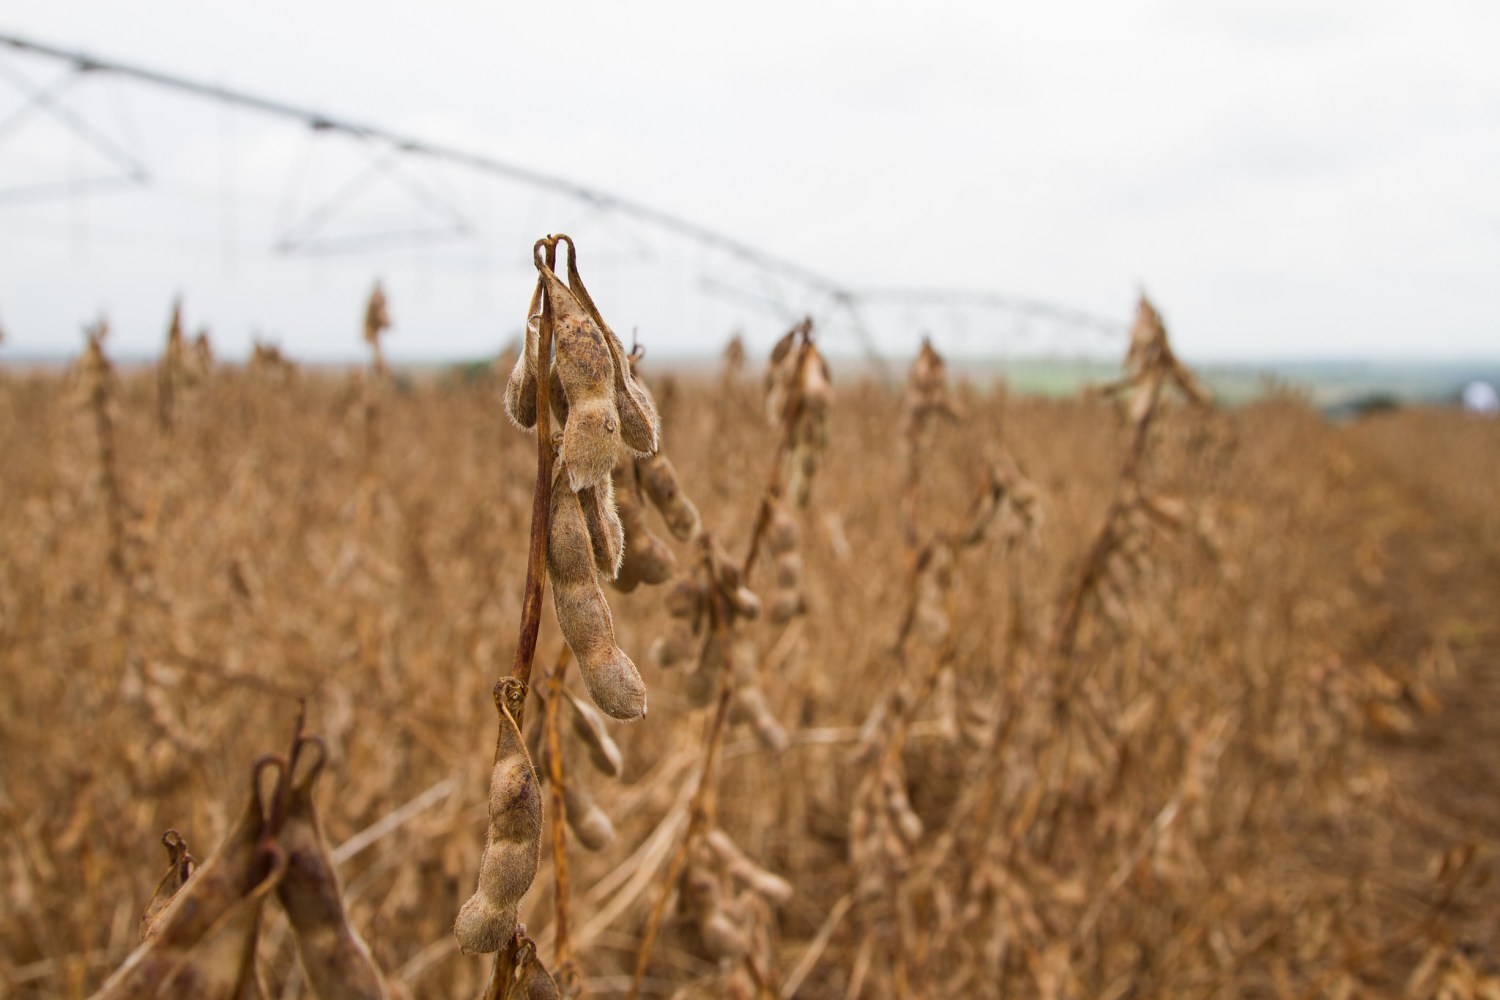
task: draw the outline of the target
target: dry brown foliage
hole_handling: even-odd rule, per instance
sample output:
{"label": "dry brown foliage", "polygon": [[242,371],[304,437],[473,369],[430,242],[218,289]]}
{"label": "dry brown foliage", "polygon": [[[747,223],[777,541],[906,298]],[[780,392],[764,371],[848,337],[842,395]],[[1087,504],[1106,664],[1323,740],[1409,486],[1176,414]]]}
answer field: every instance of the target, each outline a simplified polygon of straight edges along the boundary
{"label": "dry brown foliage", "polygon": [[[598,807],[615,832],[598,852],[570,852],[569,977],[549,978],[560,936],[550,839],[495,966],[460,955],[452,921],[480,879],[479,837],[490,817],[496,710],[487,695],[515,649],[540,444],[506,423],[500,381],[382,389],[378,454],[368,452],[365,381],[269,361],[203,371],[162,432],[156,374],[116,375],[94,336],[76,380],[0,370],[0,839],[0,993],[23,998],[88,997],[147,939],[164,982],[198,968],[211,991],[251,970],[275,997],[308,996],[318,980],[300,959],[289,860],[302,855],[324,920],[339,899],[348,924],[323,935],[355,963],[361,940],[394,996],[624,995],[658,896],[668,901],[640,980],[642,996],[1496,996],[1497,987],[1497,652],[1500,426],[1446,413],[1403,413],[1341,429],[1281,396],[1232,412],[1182,405],[1160,390],[1194,385],[1153,327],[1143,327],[1122,409],[1097,396],[1051,402],[958,385],[945,391],[954,413],[922,437],[917,475],[899,446],[912,425],[899,392],[851,379],[792,436],[783,504],[762,478],[784,440],[715,377],[658,393],[677,485],[701,515],[696,540],[656,539],[673,553],[678,581],[611,595],[613,642],[640,662],[651,716],[628,727],[587,714],[564,688],[523,719],[528,740],[550,713],[573,830]],[[248,834],[270,822],[263,790],[246,793],[249,761],[282,743],[300,699],[328,750],[309,839],[256,854]],[[688,670],[661,670],[644,650],[703,613],[739,620],[734,635],[689,627]],[[171,901],[196,883],[233,887],[194,927],[170,922]],[[699,709],[703,649],[715,635],[727,670]],[[214,845],[239,845],[235,880],[205,880]],[[760,532],[768,542],[747,580],[725,572]],[[771,595],[796,587],[805,613],[773,616]],[[545,601],[540,646],[550,661],[562,635]],[[767,615],[749,619],[745,584],[767,596]],[[809,470],[817,480],[807,510],[791,502]],[[757,695],[781,737],[756,724]],[[753,675],[756,696],[723,678]]]}

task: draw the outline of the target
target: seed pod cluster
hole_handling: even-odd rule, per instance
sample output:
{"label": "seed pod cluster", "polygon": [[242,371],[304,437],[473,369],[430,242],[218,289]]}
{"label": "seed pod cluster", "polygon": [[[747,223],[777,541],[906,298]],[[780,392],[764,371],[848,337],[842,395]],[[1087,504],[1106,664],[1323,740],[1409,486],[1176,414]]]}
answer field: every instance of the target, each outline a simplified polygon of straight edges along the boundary
{"label": "seed pod cluster", "polygon": [[765,695],[757,683],[758,665],[754,644],[742,637],[738,637],[731,644],[730,657],[734,668],[735,696],[730,709],[730,722],[736,724],[743,723],[749,726],[764,748],[774,753],[780,753],[789,746],[789,738],[785,728],[771,711]]}
{"label": "seed pod cluster", "polygon": [[528,430],[536,425],[535,389],[541,371],[538,305],[543,297],[551,308],[555,351],[547,372],[553,389],[552,403],[563,424],[562,459],[572,490],[602,484],[609,478],[618,448],[622,445],[637,455],[650,455],[658,449],[659,422],[654,402],[635,378],[621,343],[600,315],[577,273],[576,255],[570,255],[567,285],[545,264],[538,261],[539,283],[528,314],[526,342],[506,385],[506,412],[517,425]]}
{"label": "seed pod cluster", "polygon": [[668,592],[665,605],[673,621],[666,635],[658,638],[649,652],[655,664],[667,668],[690,660],[694,666],[685,683],[684,694],[691,706],[702,707],[712,700],[725,667],[740,641],[735,636],[739,622],[758,618],[762,610],[761,599],[741,582],[740,568],[710,535],[699,535],[700,555],[688,573],[680,577]]}
{"label": "seed pod cluster", "polygon": [[1160,371],[1175,384],[1185,397],[1199,405],[1209,403],[1210,395],[1192,372],[1180,362],[1170,344],[1161,316],[1152,303],[1143,295],[1139,300],[1136,320],[1132,328],[1131,339],[1124,364],[1127,380],[1143,381],[1154,371]]}
{"label": "seed pod cluster", "polygon": [[832,392],[828,365],[810,342],[806,348],[802,371],[801,394],[802,404],[793,428],[792,449],[789,455],[790,473],[788,480],[788,492],[798,506],[806,506],[810,496],[812,481],[822,454],[827,445],[827,415]]}
{"label": "seed pod cluster", "polygon": [[772,350],[765,380],[766,402],[766,415],[772,427],[778,427],[782,425],[791,406],[795,389],[799,356],[797,348],[799,339],[810,327],[810,320],[804,320],[781,337]]}
{"label": "seed pod cluster", "polygon": [[667,582],[678,564],[673,550],[652,532],[645,516],[640,471],[640,462],[621,449],[613,473],[614,495],[624,535],[622,559],[619,569],[613,580],[613,587],[622,592],[631,592],[640,584],[656,585]]}
{"label": "seed pod cluster", "polygon": [[615,580],[625,570],[624,590],[644,579],[666,579],[672,554],[648,535],[640,518],[639,492],[629,480],[623,484],[624,520],[616,498],[616,469],[623,453],[646,458],[658,450],[658,413],[648,391],[637,382],[621,343],[604,322],[577,273],[576,252],[569,255],[568,284],[564,284],[548,264],[538,260],[539,281],[529,309],[525,343],[506,386],[506,410],[512,420],[525,429],[537,426],[536,397],[542,370],[540,324],[549,309],[555,348],[547,370],[552,410],[560,422],[558,457],[553,473],[547,565],[556,616],[594,702],[610,716],[627,721],[645,716],[648,694],[633,661],[615,644],[613,620],[599,580]]}
{"label": "seed pod cluster", "polygon": [[263,798],[258,779],[263,769],[282,763],[273,758],[256,764],[245,806],[222,844],[203,864],[191,869],[185,843],[170,834],[164,838],[174,868],[164,877],[141,922],[142,943],[107,980],[96,996],[108,1000],[152,996],[175,997],[232,997],[255,987],[254,951],[263,904],[285,875],[288,860],[269,826],[270,806]]}
{"label": "seed pod cluster", "polygon": [[1101,387],[1102,394],[1123,397],[1127,422],[1139,433],[1149,425],[1162,397],[1162,390],[1171,385],[1191,404],[1206,406],[1211,402],[1211,395],[1193,373],[1176,356],[1170,344],[1161,315],[1143,294],[1139,300],[1136,320],[1132,328],[1130,343],[1124,363],[1125,375],[1117,382]]}
{"label": "seed pod cluster", "polygon": [[925,825],[912,807],[907,790],[908,779],[901,755],[886,752],[908,721],[909,701],[902,693],[894,692],[872,711],[861,732],[860,762],[868,766],[856,788],[847,826],[851,858],[858,873],[855,889],[857,897],[870,900],[886,893],[893,877],[907,869],[925,831]]}
{"label": "seed pod cluster", "polygon": [[916,440],[925,434],[934,424],[937,417],[956,422],[958,415],[949,397],[945,362],[932,345],[930,338],[924,337],[920,351],[909,372],[906,389],[906,413],[909,439]]}
{"label": "seed pod cluster", "polygon": [[703,586],[698,582],[696,572],[679,578],[668,591],[665,605],[671,620],[666,633],[655,640],[648,654],[653,663],[662,668],[671,668],[692,658],[700,644],[698,637],[702,626],[702,617],[706,612],[706,597]]}
{"label": "seed pod cluster", "polygon": [[164,998],[192,998],[196,1000],[239,1000],[243,997],[264,995],[256,966],[256,949],[262,912],[271,892],[279,882],[286,868],[286,856],[273,850],[267,855],[272,867],[269,875],[235,903],[206,933],[198,945],[172,968],[153,995]]}
{"label": "seed pod cluster", "polygon": [[784,624],[796,616],[806,612],[806,602],[803,587],[803,563],[799,548],[801,531],[795,517],[778,503],[773,508],[766,534],[766,543],[774,561],[775,587],[770,600],[769,620],[777,624]]}
{"label": "seed pod cluster", "polygon": [[817,350],[811,338],[811,320],[804,320],[782,337],[773,350],[767,378],[767,412],[773,426],[782,427],[787,435],[784,477],[788,493],[798,506],[805,506],[809,500],[812,481],[827,440],[827,417],[832,399],[831,377],[827,362]]}
{"label": "seed pod cluster", "polygon": [[701,519],[697,508],[682,492],[673,466],[665,454],[660,451],[638,462],[639,475],[638,479],[646,495],[660,513],[674,537],[681,541],[691,541],[701,530]]}
{"label": "seed pod cluster", "polygon": [[[616,501],[624,531],[624,551],[619,571],[613,580],[613,586],[622,592],[631,592],[641,583],[656,585],[666,582],[675,572],[677,561],[672,549],[652,531],[645,515],[646,499],[658,510],[672,535],[681,541],[691,541],[701,532],[701,518],[695,505],[683,492],[670,459],[659,448],[654,454],[643,456],[633,454],[626,448],[617,453],[613,474]],[[636,374],[636,386],[649,397],[649,391]],[[635,373],[636,355],[627,359],[631,370]]]}
{"label": "seed pod cluster", "polygon": [[[790,883],[757,865],[720,829],[713,829],[692,847],[678,883],[678,911],[686,932],[685,946],[724,967],[747,961],[763,969],[774,959],[773,933],[777,922],[772,909],[789,901],[793,891]],[[723,984],[728,995],[754,995],[753,990],[742,994],[734,992],[737,982]]]}
{"label": "seed pod cluster", "polygon": [[679,909],[686,922],[696,929],[701,952],[713,962],[726,962],[742,959],[749,950],[748,937],[734,913],[726,904],[724,878],[714,867],[706,849],[698,846],[683,869],[679,883]]}
{"label": "seed pod cluster", "polygon": [[515,719],[525,699],[525,685],[509,677],[495,686],[495,702],[500,720],[489,794],[489,823],[476,891],[460,910],[453,932],[465,953],[495,952],[509,940],[516,928],[520,901],[535,877],[541,850],[542,804],[537,775]]}

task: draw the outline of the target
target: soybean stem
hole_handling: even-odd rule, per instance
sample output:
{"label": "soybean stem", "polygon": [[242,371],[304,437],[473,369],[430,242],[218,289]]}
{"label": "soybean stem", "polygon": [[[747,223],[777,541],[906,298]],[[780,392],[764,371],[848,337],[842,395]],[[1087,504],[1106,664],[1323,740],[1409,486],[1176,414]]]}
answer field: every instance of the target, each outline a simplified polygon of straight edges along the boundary
{"label": "soybean stem", "polygon": [[[535,398],[536,408],[537,464],[527,569],[519,637],[510,676],[529,686],[540,625],[545,583],[554,455],[550,429],[550,379],[554,306],[544,288],[539,284],[542,308],[539,323]],[[545,249],[545,265],[538,260],[538,267],[556,268],[556,240],[550,237],[537,242],[533,251]],[[518,727],[524,721],[516,718]]]}
{"label": "soybean stem", "polygon": [[[550,378],[552,347],[553,305],[539,276],[532,309],[540,296],[541,313],[538,325],[535,402],[536,406],[537,467],[521,623],[510,677],[520,681],[524,690],[529,688],[541,618],[545,584],[554,455],[550,430]],[[514,952],[503,947],[496,956],[483,998],[489,1000],[497,997],[514,971]],[[556,239],[550,236],[535,243],[533,253],[538,268],[556,269]],[[524,692],[513,716],[518,732],[524,724]],[[537,257],[538,251],[545,251],[544,260]]]}
{"label": "soybean stem", "polygon": [[565,825],[567,817],[565,790],[566,779],[559,726],[559,706],[563,697],[563,681],[570,659],[570,648],[564,643],[555,666],[547,678],[547,696],[544,720],[549,772],[553,859],[555,886],[555,947],[554,966],[560,976],[566,974],[566,968],[571,960],[569,934],[569,872]]}

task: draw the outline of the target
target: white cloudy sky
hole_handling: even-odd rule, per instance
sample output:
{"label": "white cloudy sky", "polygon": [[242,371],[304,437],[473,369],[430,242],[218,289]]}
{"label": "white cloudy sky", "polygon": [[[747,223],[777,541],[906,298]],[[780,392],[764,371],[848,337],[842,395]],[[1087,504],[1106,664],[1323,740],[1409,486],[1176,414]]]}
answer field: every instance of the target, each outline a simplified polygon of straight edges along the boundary
{"label": "white cloudy sky", "polygon": [[[1159,302],[1184,353],[1197,358],[1500,356],[1500,13],[1495,0],[1231,0],[1085,0],[1057,3],[616,3],[519,4],[447,0],[427,3],[115,1],[6,6],[0,30],[273,98],[479,152],[632,197],[807,265],[852,288],[956,287],[1034,296],[1125,321],[1140,286]],[[431,166],[405,168],[469,218],[478,235],[465,243],[316,258],[272,254],[276,233],[354,171],[345,145],[284,122],[127,85],[88,80],[63,93],[71,109],[136,155],[154,178],[150,187],[99,189],[44,201],[5,199],[19,185],[90,177],[105,163],[40,116],[0,133],[0,319],[11,351],[75,348],[81,322],[107,310],[121,351],[155,346],[171,296],[185,294],[190,325],[209,324],[226,354],[244,350],[254,329],[307,356],[355,352],[362,295],[378,274],[389,288],[397,325],[391,351],[410,356],[491,351],[517,327],[529,288],[525,259],[532,237],[569,227],[586,251],[585,271],[613,324],[665,349],[716,349],[733,323],[768,338],[779,318],[705,293],[699,270],[718,265],[576,205]],[[963,351],[1005,344],[1017,328],[1010,317],[903,309],[871,317],[884,346],[906,350],[925,326]],[[404,225],[431,222],[413,204],[375,191],[334,221],[352,233],[387,210]],[[45,83],[62,67],[0,50],[0,122],[18,102],[14,75]],[[755,279],[728,269],[710,279],[749,291]],[[652,255],[633,264],[623,251],[643,245]]]}

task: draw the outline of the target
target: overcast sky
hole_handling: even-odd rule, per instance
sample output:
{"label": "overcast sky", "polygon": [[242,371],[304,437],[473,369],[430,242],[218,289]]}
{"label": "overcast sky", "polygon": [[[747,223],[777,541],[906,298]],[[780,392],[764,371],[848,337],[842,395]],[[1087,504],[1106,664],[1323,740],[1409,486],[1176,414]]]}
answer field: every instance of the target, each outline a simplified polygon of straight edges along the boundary
{"label": "overcast sky", "polygon": [[[1500,355],[1500,4],[1491,0],[1234,2],[916,3],[458,3],[116,1],[5,6],[0,31],[277,99],[497,157],[658,207],[814,269],[851,288],[926,287],[985,289],[1046,300],[1125,322],[1140,287],[1157,300],[1184,355],[1202,359],[1329,356],[1431,358]],[[332,256],[276,255],[271,246],[359,169],[353,149],[296,125],[135,85],[89,79],[62,92],[68,108],[145,165],[150,185],[83,188],[45,201],[8,194],[28,185],[103,177],[115,165],[41,115],[0,133],[0,352],[77,348],[80,323],[107,310],[119,350],[155,349],[172,295],[185,295],[189,325],[209,324],[224,353],[242,352],[257,329],[296,355],[357,354],[362,298],[377,275],[387,283],[396,324],[390,352],[411,357],[493,351],[517,329],[530,287],[526,258],[533,237],[568,227],[584,247],[584,270],[613,325],[665,350],[715,350],[735,325],[763,343],[782,321],[751,301],[760,279],[577,204],[429,164],[403,165],[401,178],[440,199],[441,211],[424,208],[387,177],[316,229],[318,238],[443,224],[449,211],[474,229],[473,239]],[[874,310],[868,320],[885,348],[908,351],[924,327],[959,351],[1003,346],[1023,328],[1012,316],[910,308]],[[0,123],[21,100],[15,79],[46,83],[64,67],[0,50]],[[704,272],[740,296],[708,294]]]}

